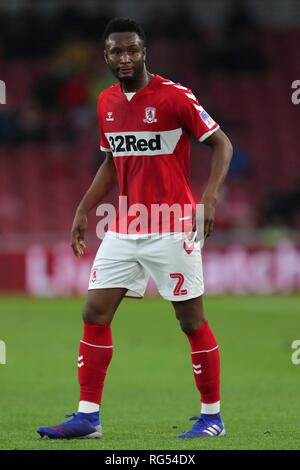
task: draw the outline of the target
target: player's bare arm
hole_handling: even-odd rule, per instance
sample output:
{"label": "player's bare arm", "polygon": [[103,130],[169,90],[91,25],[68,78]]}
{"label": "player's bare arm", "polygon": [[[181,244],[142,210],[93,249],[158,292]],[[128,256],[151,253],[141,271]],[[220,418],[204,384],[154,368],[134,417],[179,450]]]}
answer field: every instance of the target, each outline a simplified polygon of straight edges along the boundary
{"label": "player's bare arm", "polygon": [[111,152],[106,152],[106,157],[104,161],[101,165],[90,187],[85,194],[78,206],[75,214],[71,230],[71,246],[76,257],[77,256],[82,256],[86,247],[84,240],[84,237],[87,224],[87,218],[89,211],[99,204],[115,185],[117,181],[116,172]]}
{"label": "player's bare arm", "polygon": [[203,142],[212,148],[212,157],[210,174],[208,182],[202,197],[201,202],[204,206],[204,238],[208,237],[212,233],[215,214],[215,208],[217,203],[221,188],[227,174],[232,156],[232,146],[230,140],[222,130],[218,129],[209,137]]}

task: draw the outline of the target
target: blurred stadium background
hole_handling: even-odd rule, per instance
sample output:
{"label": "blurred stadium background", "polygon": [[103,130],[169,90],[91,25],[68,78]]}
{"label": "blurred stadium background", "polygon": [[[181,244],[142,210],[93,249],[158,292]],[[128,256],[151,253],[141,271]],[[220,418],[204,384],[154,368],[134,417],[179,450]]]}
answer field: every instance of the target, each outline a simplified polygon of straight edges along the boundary
{"label": "blurred stadium background", "polygon": [[[214,234],[207,243],[204,253],[207,293],[285,293],[300,290],[300,256],[299,245],[300,211],[299,106],[292,102],[292,82],[300,78],[299,46],[300,42],[300,5],[297,0],[239,1],[206,0],[178,2],[174,1],[55,1],[2,0],[0,6],[0,79],[6,83],[6,104],[0,104],[0,290],[4,293],[26,293],[39,296],[85,294],[90,267],[98,242],[95,233],[96,220],[95,211],[89,219],[88,254],[81,261],[74,258],[68,245],[70,228],[75,208],[104,157],[98,149],[98,127],[96,113],[97,94],[113,81],[103,60],[101,35],[107,20],[117,15],[131,16],[140,21],[148,37],[148,69],[190,87],[232,140],[234,148],[234,158],[218,207]],[[194,142],[192,147],[191,182],[194,194],[199,199],[208,174],[210,158],[206,148]],[[150,283],[149,293],[156,291]],[[109,200],[117,200],[114,193]]]}

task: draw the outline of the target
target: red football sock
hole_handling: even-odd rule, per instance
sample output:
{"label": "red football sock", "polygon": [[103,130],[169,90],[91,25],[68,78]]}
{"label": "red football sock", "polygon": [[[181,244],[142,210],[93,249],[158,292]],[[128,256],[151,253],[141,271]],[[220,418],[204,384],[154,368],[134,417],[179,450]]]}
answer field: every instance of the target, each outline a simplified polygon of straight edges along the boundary
{"label": "red football sock", "polygon": [[220,357],[217,343],[213,333],[207,321],[200,327],[191,334],[186,334],[190,343],[192,351],[192,363],[196,385],[200,393],[202,403],[208,404],[218,402],[220,399]]}
{"label": "red football sock", "polygon": [[84,323],[84,335],[80,343],[78,362],[78,379],[80,387],[80,400],[100,404],[102,395],[106,373],[112,357],[112,336],[110,324],[94,324]]}

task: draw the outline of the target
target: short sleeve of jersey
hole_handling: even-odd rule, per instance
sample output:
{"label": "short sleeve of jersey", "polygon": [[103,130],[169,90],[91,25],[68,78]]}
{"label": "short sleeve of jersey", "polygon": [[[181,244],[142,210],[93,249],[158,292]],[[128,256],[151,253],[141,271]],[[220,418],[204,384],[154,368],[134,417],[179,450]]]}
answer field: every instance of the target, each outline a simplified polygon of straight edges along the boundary
{"label": "short sleeve of jersey", "polygon": [[103,122],[103,104],[101,97],[101,93],[98,98],[97,108],[97,112],[99,124],[100,140],[100,147],[101,151],[107,152],[111,151],[109,143],[104,133],[102,124]]}
{"label": "short sleeve of jersey", "polygon": [[191,90],[182,88],[178,93],[177,106],[177,111],[182,128],[192,135],[198,140],[202,142],[216,131],[220,127],[200,104],[194,95]]}

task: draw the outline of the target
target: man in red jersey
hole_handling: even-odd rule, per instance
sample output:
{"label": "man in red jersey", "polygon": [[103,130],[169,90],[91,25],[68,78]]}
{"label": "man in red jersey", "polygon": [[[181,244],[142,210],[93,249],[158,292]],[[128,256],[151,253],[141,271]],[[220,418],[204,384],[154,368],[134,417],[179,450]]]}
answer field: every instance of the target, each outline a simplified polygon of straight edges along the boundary
{"label": "man in red jersey", "polygon": [[[145,64],[145,34],[136,22],[127,18],[115,18],[108,24],[104,33],[105,48],[104,53],[105,60],[118,82],[101,93],[98,102],[98,113],[101,139],[100,145],[106,156],[91,185],[77,208],[71,232],[71,243],[75,256],[83,256],[85,248],[84,238],[88,212],[100,203],[118,181],[120,198],[126,198],[126,211],[120,209],[112,228],[107,232],[96,255],[92,269],[87,299],[83,312],[84,334],[80,344],[78,367],[80,398],[78,413],[72,415],[72,419],[56,426],[38,428],[39,435],[53,438],[102,437],[99,413],[105,377],[112,355],[111,322],[123,296],[143,297],[149,276],[153,278],[162,297],[172,302],[179,323],[190,344],[194,377],[201,399],[201,412],[192,429],[179,435],[178,438],[215,437],[226,434],[220,414],[220,362],[217,342],[205,317],[202,298],[204,293],[200,242],[189,237],[181,224],[188,220],[190,230],[196,235],[195,216],[195,203],[188,184],[188,169],[191,135],[210,146],[212,151],[212,162],[210,176],[201,201],[204,206],[204,237],[209,236],[212,231],[216,205],[221,187],[227,173],[232,154],[231,142],[204,109],[190,90],[181,85],[147,71]],[[177,207],[167,221],[162,216],[153,225],[153,206],[163,205],[168,208]],[[134,220],[132,208],[138,208],[142,205],[146,212],[138,231]],[[186,217],[186,206],[193,208]]]}

